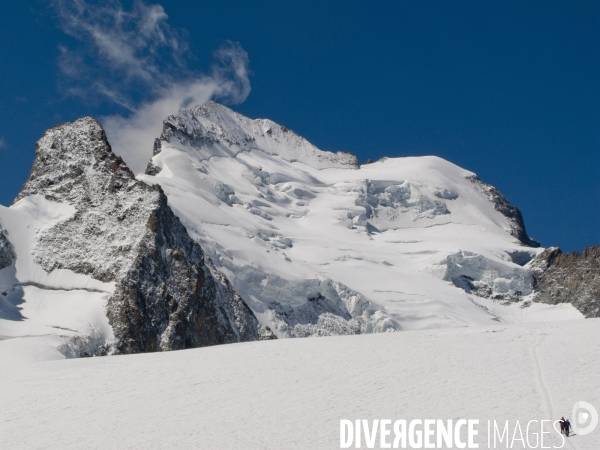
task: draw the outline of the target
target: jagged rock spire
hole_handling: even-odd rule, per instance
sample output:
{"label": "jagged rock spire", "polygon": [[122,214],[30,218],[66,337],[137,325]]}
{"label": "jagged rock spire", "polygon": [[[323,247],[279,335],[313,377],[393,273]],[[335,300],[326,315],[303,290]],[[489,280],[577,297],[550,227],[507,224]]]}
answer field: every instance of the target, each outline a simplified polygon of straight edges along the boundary
{"label": "jagged rock spire", "polygon": [[231,287],[225,277],[216,271],[198,244],[190,238],[185,228],[169,207],[166,196],[158,185],[150,185],[136,179],[121,158],[114,155],[101,125],[94,119],[88,117],[50,129],[37,144],[36,158],[30,175],[16,201],[35,194],[57,204],[67,204],[76,211],[67,219],[40,233],[33,254],[34,260],[48,272],[58,269],[67,269],[117,286],[108,301],[108,317],[116,339],[115,343],[98,351],[124,353],[169,350],[259,339],[261,333],[265,332],[252,312]]}

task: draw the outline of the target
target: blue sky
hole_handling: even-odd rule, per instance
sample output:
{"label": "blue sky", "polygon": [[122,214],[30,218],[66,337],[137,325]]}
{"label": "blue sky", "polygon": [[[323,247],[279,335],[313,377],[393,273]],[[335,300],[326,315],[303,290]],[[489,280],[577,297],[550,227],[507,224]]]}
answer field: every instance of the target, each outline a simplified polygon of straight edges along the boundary
{"label": "blue sky", "polygon": [[[81,1],[57,1],[7,2],[3,7],[0,54],[0,204],[9,205],[29,173],[37,141],[48,127],[89,114],[131,131],[143,119],[161,122],[157,117],[181,102],[185,89],[194,93],[188,101],[200,101],[213,95],[249,117],[267,117],[301,134],[322,149],[355,152],[361,161],[388,156],[438,155],[478,174],[482,180],[494,185],[523,212],[528,233],[546,246],[557,245],[567,252],[600,243],[600,2],[398,2],[340,2],[220,1],[204,2],[166,1],[154,5],[122,1],[123,14],[117,16],[118,2],[103,2],[102,8]],[[110,43],[98,40],[98,31],[111,38]],[[117,27],[113,19],[118,16],[123,20]]]}

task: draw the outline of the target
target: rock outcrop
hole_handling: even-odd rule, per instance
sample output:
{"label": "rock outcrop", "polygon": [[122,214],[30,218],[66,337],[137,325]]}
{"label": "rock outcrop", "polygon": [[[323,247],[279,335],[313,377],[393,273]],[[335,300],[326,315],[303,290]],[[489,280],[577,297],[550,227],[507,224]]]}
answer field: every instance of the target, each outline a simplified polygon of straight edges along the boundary
{"label": "rock outcrop", "polygon": [[6,235],[6,230],[3,229],[0,223],[0,270],[1,270],[11,265],[14,259],[14,252],[10,243]]}
{"label": "rock outcrop", "polygon": [[551,304],[570,303],[586,317],[600,317],[600,246],[585,248],[582,255],[578,252],[569,253],[562,253],[560,249],[556,247],[548,248],[538,255],[530,264],[534,279],[534,301]]}
{"label": "rock outcrop", "polygon": [[50,129],[37,144],[36,157],[31,173],[16,201],[30,195],[43,195],[47,201],[70,205],[74,213],[37,237],[37,244],[33,252],[34,261],[48,272],[58,269],[67,269],[107,283],[114,283],[116,289],[108,301],[107,313],[116,341],[108,348],[101,348],[98,352],[129,353],[172,350],[233,342],[256,340],[269,334],[260,324],[252,312],[230,285],[226,278],[218,272],[169,207],[166,196],[158,185],[152,186],[137,180],[121,158],[114,155],[101,125],[92,118],[87,117]]}
{"label": "rock outcrop", "polygon": [[482,181],[475,175],[467,178],[474,184],[479,187],[493,205],[495,209],[506,217],[510,225],[510,234],[525,246],[534,247],[540,247],[540,243],[531,238],[527,235],[524,222],[521,211],[510,203],[495,187]]}

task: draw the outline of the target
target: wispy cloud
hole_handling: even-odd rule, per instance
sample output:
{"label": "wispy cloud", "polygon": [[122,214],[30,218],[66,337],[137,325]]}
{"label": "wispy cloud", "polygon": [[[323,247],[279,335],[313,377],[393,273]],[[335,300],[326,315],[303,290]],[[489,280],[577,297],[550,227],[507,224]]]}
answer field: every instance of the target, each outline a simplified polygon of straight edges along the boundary
{"label": "wispy cloud", "polygon": [[4,149],[6,145],[5,142],[4,138],[0,138],[0,150]]}
{"label": "wispy cloud", "polygon": [[61,45],[58,64],[61,71],[71,81],[110,98],[112,93],[125,90],[137,93],[142,89],[157,93],[179,79],[191,75],[186,63],[189,55],[185,32],[177,31],[167,23],[168,16],[161,5],[147,5],[140,0],[135,1],[131,10],[126,11],[118,0],[109,0],[96,4],[83,0],[53,0],[52,4],[57,13],[62,30],[80,43],[73,48]]}
{"label": "wispy cloud", "polygon": [[209,73],[199,73],[189,68],[191,55],[185,31],[175,29],[167,23],[168,17],[161,5],[147,5],[140,0],[135,1],[131,10],[125,11],[118,0],[109,0],[97,5],[83,0],[53,0],[53,5],[64,32],[77,40],[74,48],[61,45],[58,66],[68,83],[64,87],[68,93],[88,98],[92,96],[106,100],[124,109],[124,114],[104,117],[103,122],[115,152],[123,157],[135,173],[143,171],[151,156],[153,140],[160,135],[163,120],[167,115],[176,113],[183,106],[198,104],[213,99],[235,104],[243,102],[250,92],[248,55],[238,43],[227,42],[214,53],[215,61]]}

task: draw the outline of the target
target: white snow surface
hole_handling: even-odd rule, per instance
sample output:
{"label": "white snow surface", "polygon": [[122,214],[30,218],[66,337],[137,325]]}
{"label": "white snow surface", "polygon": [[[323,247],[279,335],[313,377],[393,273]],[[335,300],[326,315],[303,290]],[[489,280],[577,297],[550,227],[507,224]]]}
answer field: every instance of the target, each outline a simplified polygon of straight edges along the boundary
{"label": "white snow surface", "polygon": [[[200,107],[182,111],[166,121],[160,150],[151,161],[160,171],[155,176],[140,175],[145,182],[161,184],[176,214],[258,316],[280,337],[489,325],[492,321],[511,322],[584,318],[571,305],[553,306],[537,304],[529,308],[499,306],[495,301],[471,295],[449,281],[463,275],[488,286],[492,294],[504,295],[515,292],[526,299],[532,289],[531,270],[513,262],[512,254],[535,256],[541,250],[523,246],[509,234],[510,224],[468,177],[474,174],[436,156],[391,158],[358,167],[350,155],[323,152],[287,129],[267,120],[250,120],[221,105],[210,102]],[[347,327],[329,313],[310,318],[307,298],[320,294],[349,316]]]}
{"label": "white snow surface", "polygon": [[[357,167],[357,161],[353,154],[341,152],[337,154],[320,150],[305,139],[284,127],[268,119],[262,119],[252,120],[219,104],[210,101],[205,104],[189,110],[183,109],[175,116],[169,116],[165,122],[165,129],[170,126],[181,130],[187,137],[187,143],[191,143],[197,153],[198,159],[206,159],[217,156],[226,157],[234,156],[241,150],[258,149],[267,154],[276,156],[290,162],[298,161],[318,168],[341,167]],[[212,145],[201,145],[208,143]]]}
{"label": "white snow surface", "polygon": [[[511,438],[518,419],[523,431],[530,420],[570,418],[574,402],[587,401],[600,411],[600,386],[596,377],[600,370],[600,318],[535,324],[427,330],[311,339],[291,339],[234,344],[175,352],[23,363],[5,356],[0,365],[0,440],[3,448],[21,449],[339,449],[340,420],[480,419],[476,441],[484,450],[487,446],[487,420],[496,420],[501,428],[508,420]],[[545,447],[585,450],[600,449],[600,428],[590,434],[571,437],[563,444],[557,434],[545,435]],[[524,448],[518,440],[512,448]]]}

